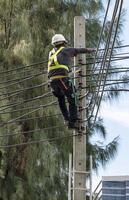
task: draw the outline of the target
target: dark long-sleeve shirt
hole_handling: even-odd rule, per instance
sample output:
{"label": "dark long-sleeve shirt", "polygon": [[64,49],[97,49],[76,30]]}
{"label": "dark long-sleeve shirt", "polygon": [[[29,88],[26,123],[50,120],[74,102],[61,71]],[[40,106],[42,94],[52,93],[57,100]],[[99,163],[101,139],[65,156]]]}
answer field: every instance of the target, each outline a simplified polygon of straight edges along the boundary
{"label": "dark long-sleeve shirt", "polygon": [[[60,65],[64,65],[70,68],[71,61],[71,57],[72,59],[73,57],[78,55],[79,54],[83,53],[87,53],[89,52],[87,48],[63,48],[57,55],[57,60]],[[66,76],[66,77],[68,76],[68,72],[67,70],[62,68],[57,68],[59,69],[55,69],[51,71],[50,71],[48,75],[49,77],[50,78],[54,76]]]}
{"label": "dark long-sleeve shirt", "polygon": [[75,56],[77,56],[77,54],[86,53],[88,52],[86,48],[63,48],[59,54],[57,55],[57,59],[59,63],[60,64],[65,65],[69,67],[71,63],[71,58]]}

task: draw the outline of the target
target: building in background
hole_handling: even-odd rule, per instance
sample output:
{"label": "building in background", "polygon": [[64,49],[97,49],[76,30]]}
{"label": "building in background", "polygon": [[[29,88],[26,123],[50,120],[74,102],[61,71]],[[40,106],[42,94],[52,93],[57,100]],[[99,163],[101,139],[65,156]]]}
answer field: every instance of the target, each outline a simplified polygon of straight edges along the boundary
{"label": "building in background", "polygon": [[129,200],[129,176],[103,176],[102,179],[102,194],[101,199],[104,200]]}

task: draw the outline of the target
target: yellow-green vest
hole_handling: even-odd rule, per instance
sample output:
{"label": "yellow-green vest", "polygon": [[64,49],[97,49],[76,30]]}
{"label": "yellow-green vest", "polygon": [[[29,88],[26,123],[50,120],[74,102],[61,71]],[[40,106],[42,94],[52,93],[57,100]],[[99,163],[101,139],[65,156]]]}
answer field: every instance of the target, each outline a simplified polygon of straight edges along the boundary
{"label": "yellow-green vest", "polygon": [[62,68],[68,71],[69,73],[69,69],[66,65],[62,65],[58,63],[57,58],[58,53],[65,47],[63,47],[59,48],[56,52],[54,48],[51,52],[50,50],[49,56],[48,65],[48,73],[53,70]]}

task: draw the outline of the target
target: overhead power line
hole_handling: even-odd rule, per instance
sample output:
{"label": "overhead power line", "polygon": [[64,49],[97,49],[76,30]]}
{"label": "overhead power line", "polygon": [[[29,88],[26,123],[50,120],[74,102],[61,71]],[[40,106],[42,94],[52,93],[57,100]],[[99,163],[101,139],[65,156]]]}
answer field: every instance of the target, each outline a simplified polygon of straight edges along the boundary
{"label": "overhead power line", "polygon": [[[129,67],[113,67],[109,68],[109,72],[110,71],[118,72],[117,71],[119,72],[119,70],[129,70]],[[93,71],[91,70],[93,69],[87,69],[87,72],[91,72],[91,76]],[[97,73],[97,71],[100,72],[100,68],[97,68],[96,71]],[[94,74],[95,74],[95,73],[94,72]]]}
{"label": "overhead power line", "polygon": [[[121,81],[126,83],[126,80],[128,83],[129,79],[127,78],[122,78],[124,79],[120,78],[122,79],[106,79],[106,82],[114,82],[119,84],[120,81],[121,83]],[[94,85],[94,82],[96,87],[97,87],[96,80],[87,80],[88,85],[89,84],[89,83],[93,83]],[[90,86],[92,87],[92,85],[89,85]],[[103,82],[103,79],[102,80]]]}
{"label": "overhead power line", "polygon": [[34,78],[43,74],[43,72],[41,72],[34,75],[30,76],[29,76],[25,78],[23,78],[23,79],[18,81],[14,83],[9,84],[2,87],[0,87],[0,89],[2,89],[10,87],[10,86],[18,84],[23,82]]}
{"label": "overhead power line", "polygon": [[26,142],[14,144],[2,145],[0,145],[0,148],[13,148],[22,146],[29,145],[38,144],[36,143],[40,144],[38,143],[44,143],[48,144],[49,141],[49,143],[60,140],[62,142],[64,142],[64,139],[69,139],[77,136],[80,134],[76,133],[78,134],[72,134],[67,136],[53,137],[55,138],[45,139],[37,140]]}
{"label": "overhead power line", "polygon": [[[18,82],[23,79],[30,78],[28,77],[36,76],[42,74],[44,74],[43,70],[42,72],[40,72],[33,74],[22,77],[13,79],[11,79],[4,81],[0,82],[0,84],[5,84],[9,83]],[[46,73],[45,72],[45,74],[46,74]]]}
{"label": "overhead power line", "polygon": [[[100,86],[94,85],[90,86],[90,85],[85,87],[81,87],[81,89],[87,89],[85,88],[90,89],[94,88],[98,89],[96,88],[101,87],[106,86],[104,87],[112,85],[117,85],[122,84],[129,83],[129,80],[126,81],[122,81],[110,83],[107,83],[99,85]],[[98,92],[100,92],[99,89]]]}
{"label": "overhead power line", "polygon": [[[15,118],[3,123],[4,124],[0,124],[0,127],[4,126],[6,123],[6,125],[13,122],[17,121],[17,120],[22,118],[33,113],[38,111],[42,108],[43,108],[53,105],[57,103],[57,101],[54,101],[47,104],[43,105],[42,105],[39,107],[31,111],[29,111],[29,112],[24,114],[20,116]],[[0,113],[3,114],[5,113]]]}
{"label": "overhead power line", "polygon": [[108,13],[110,4],[110,0],[109,0],[107,5],[106,12],[104,18],[103,25],[101,30],[99,39],[97,47],[97,50],[95,54],[93,65],[92,69],[94,72],[95,68],[95,62],[97,58],[97,53],[98,55],[99,48],[102,38],[105,26]]}
{"label": "overhead power line", "polygon": [[[98,105],[97,108],[93,125],[94,126],[98,112],[100,104],[103,94],[103,92],[102,93],[101,91],[101,95],[100,97],[99,92],[100,88],[102,91],[104,90],[104,86],[107,78],[109,66],[110,63],[113,50],[116,33],[117,27],[118,26],[114,27],[114,23],[118,9],[119,5],[119,2],[117,1],[115,2],[115,6],[114,8],[111,22],[110,27],[107,38],[105,49],[103,56],[103,58],[100,64],[101,64],[100,69],[98,77],[97,75],[96,83],[98,87],[97,86],[97,91],[95,94],[94,92],[90,101],[90,105],[92,105],[92,109],[91,114],[92,116],[95,109],[95,106]],[[105,79],[103,81],[103,86],[102,86],[103,88],[101,88],[101,83],[103,78]],[[110,42],[112,45],[111,47],[109,52]],[[112,36],[112,32],[114,32],[114,36]],[[103,77],[103,72],[104,74],[105,72],[105,76]],[[114,30],[115,28],[115,32]],[[108,56],[108,60],[107,58]],[[94,100],[94,104],[93,102]],[[94,78],[94,75],[93,76]],[[97,103],[99,104],[96,104]]]}
{"label": "overhead power line", "polygon": [[21,89],[19,90],[15,90],[12,92],[13,91],[9,92],[8,92],[0,94],[0,96],[7,96],[2,98],[0,100],[1,101],[5,99],[10,98],[14,96],[19,95],[21,93],[25,92],[29,90],[36,89],[44,86],[48,84],[48,82],[45,82],[41,83],[41,84],[26,88]]}
{"label": "overhead power line", "polygon": [[[108,74],[113,74],[124,73],[129,72],[129,70],[123,70],[115,71],[109,70]],[[89,77],[95,75],[93,76],[97,76],[101,74],[104,75],[107,73],[105,72],[101,72],[103,73],[99,73],[91,74],[93,73],[89,74],[91,73],[84,75],[86,74],[80,76],[84,77]],[[81,77],[78,76],[74,77],[75,80],[75,78],[79,78]]]}
{"label": "overhead power line", "polygon": [[[26,121],[32,120],[43,119],[55,117],[59,116],[63,116],[62,115],[61,113],[57,113],[57,114],[46,115],[35,117],[29,117],[31,118],[27,117],[29,118],[25,118],[18,120],[16,120],[15,123],[17,122],[21,122],[19,123]],[[2,123],[1,121],[0,126],[4,124],[5,125],[7,125],[6,122],[4,122]],[[15,122],[10,122],[10,124],[13,123]],[[42,104],[40,107],[41,109]],[[38,106],[37,108],[39,108]]]}
{"label": "overhead power line", "polygon": [[[104,92],[129,92],[129,89],[124,89],[126,88],[121,89],[123,88],[119,89],[114,89],[110,88],[112,89],[104,89]],[[95,93],[97,90],[94,90]],[[102,92],[102,90],[99,91]]]}
{"label": "overhead power line", "polygon": [[[48,107],[44,105],[47,105],[45,104],[42,105],[42,104],[39,106],[40,105],[36,106],[30,106],[32,107],[28,106],[14,110],[1,112],[0,114],[2,115],[6,114],[10,114],[8,113],[13,114],[19,112],[26,111],[27,110],[31,110],[39,108],[42,108],[43,106]],[[56,104],[57,103],[53,104],[56,105]]]}
{"label": "overhead power line", "polygon": [[[121,58],[126,55],[129,55],[129,52],[122,52],[124,53],[120,52],[122,53],[115,53],[110,57],[113,58]],[[104,57],[99,55],[98,55],[95,60],[99,60],[100,58],[100,60]],[[94,59],[93,55],[92,57],[87,57],[87,62],[89,60],[93,60]],[[95,62],[94,60],[93,64]],[[107,57],[108,59],[108,56]],[[93,72],[93,69],[92,70]]]}
{"label": "overhead power line", "polygon": [[[104,81],[102,90],[101,95],[98,100],[98,104],[96,112],[94,119],[93,125],[93,127],[95,123],[97,118],[98,113],[102,98],[105,85],[107,76],[108,74],[108,70],[110,62],[111,57],[113,50],[114,46],[117,33],[119,22],[121,14],[123,2],[123,0],[119,1],[116,1],[114,10],[112,19],[111,24],[111,31],[110,31],[108,43],[110,42],[111,32],[113,31],[112,28],[113,30],[113,25],[116,18],[117,13],[118,11],[118,15],[116,24],[114,32],[113,40],[110,52],[109,53],[109,61],[107,65],[108,65],[107,68],[107,72],[106,72],[107,74],[105,75],[105,79]],[[104,65],[106,60],[106,55],[104,59]],[[108,50],[106,53],[107,56],[108,52]],[[108,46],[110,45],[108,44],[107,44]],[[98,96],[98,91],[97,94]],[[95,102],[94,105],[96,104]]]}
{"label": "overhead power line", "polygon": [[33,133],[37,132],[35,133],[48,130],[53,129],[61,128],[65,127],[65,125],[59,126],[60,125],[56,126],[46,127],[41,129],[37,129],[26,131],[22,131],[15,133],[8,133],[7,135],[7,133],[3,135],[0,135],[0,139],[1,138],[12,136],[21,136],[25,134],[25,135]]}
{"label": "overhead power line", "polygon": [[[126,45],[114,46],[114,49],[127,48],[129,47],[129,44]],[[97,50],[99,51],[104,51],[106,49],[101,49],[103,48],[99,49]],[[112,48],[109,47],[108,49],[110,50]]]}
{"label": "overhead power line", "polygon": [[[4,109],[0,109],[0,113],[1,115],[1,111],[11,108],[11,107],[20,105],[26,103],[40,99],[45,97],[49,97],[51,95],[49,94],[53,94],[50,92],[48,92],[44,94],[33,98],[24,100],[21,102],[16,103],[12,103],[5,105],[0,106],[0,108],[2,108]],[[5,108],[3,108],[3,107],[4,107]]]}
{"label": "overhead power line", "polygon": [[[113,60],[112,57],[110,60],[111,62],[120,61],[127,59],[129,59],[129,56],[121,56],[123,57],[115,58],[113,56]],[[81,65],[87,65],[85,66],[89,65],[96,64],[101,64],[102,62],[102,60],[97,60],[99,61],[92,62],[82,63]],[[73,66],[72,67],[72,68],[81,66],[78,64],[79,65]],[[109,59],[108,57],[106,61],[107,61],[108,63]],[[95,68],[94,72],[96,70]]]}
{"label": "overhead power line", "polygon": [[6,74],[13,71],[19,70],[30,67],[38,65],[43,64],[48,62],[48,60],[44,61],[42,61],[34,63],[27,65],[18,67],[14,69],[8,70],[7,70],[0,72],[0,75],[3,74],[1,75]]}
{"label": "overhead power line", "polygon": [[37,67],[39,68],[35,67],[37,68],[33,70],[34,69],[27,69],[20,71],[17,72],[17,70],[14,74],[14,72],[5,74],[0,76],[0,79],[3,79],[4,77],[4,80],[9,80],[7,79],[12,80],[10,79],[16,77],[14,76],[19,77],[23,77],[23,76],[31,74],[32,76],[31,72],[33,71],[40,72],[42,71],[44,75],[45,74],[47,73],[47,68],[39,67],[41,68]]}

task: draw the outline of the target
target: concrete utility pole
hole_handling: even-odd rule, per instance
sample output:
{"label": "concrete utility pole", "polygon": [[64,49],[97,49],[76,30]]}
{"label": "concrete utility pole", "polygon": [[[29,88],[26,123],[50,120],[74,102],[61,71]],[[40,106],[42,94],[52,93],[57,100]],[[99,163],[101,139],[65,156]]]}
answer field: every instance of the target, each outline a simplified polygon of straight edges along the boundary
{"label": "concrete utility pole", "polygon": [[[78,136],[74,137],[73,142],[73,189],[73,200],[86,200],[86,178],[87,174],[86,169],[86,135],[81,134]],[[81,16],[76,16],[74,19],[74,47],[78,48],[81,47],[85,48],[85,18]],[[85,107],[86,107],[86,102],[85,98],[83,98],[79,100],[79,117],[82,121],[83,120],[86,118],[86,113],[85,108],[83,111],[82,108]],[[80,86],[86,86],[86,78],[82,78],[81,75],[75,82],[76,88],[77,88]],[[73,64],[77,65],[80,63],[84,63],[86,62],[85,54],[81,54],[75,59],[75,63]],[[81,66],[81,64],[80,65],[80,69],[82,70],[78,73],[80,74],[75,74],[78,76],[82,74],[86,74],[86,66]],[[81,132],[81,126],[86,127],[85,124],[85,122],[81,122],[80,124],[79,122],[79,129]],[[80,95],[83,96],[86,92],[85,90],[80,90]],[[82,130],[85,132],[86,134],[86,130]]]}

